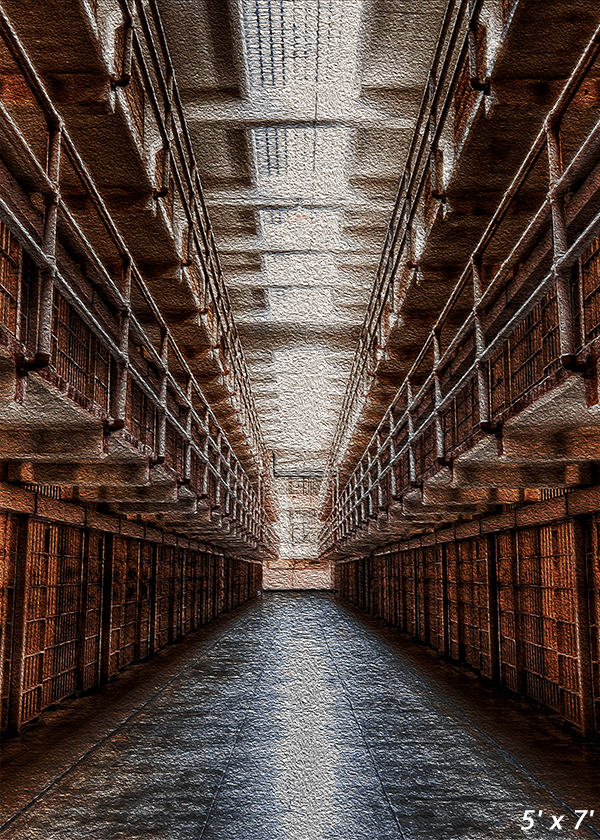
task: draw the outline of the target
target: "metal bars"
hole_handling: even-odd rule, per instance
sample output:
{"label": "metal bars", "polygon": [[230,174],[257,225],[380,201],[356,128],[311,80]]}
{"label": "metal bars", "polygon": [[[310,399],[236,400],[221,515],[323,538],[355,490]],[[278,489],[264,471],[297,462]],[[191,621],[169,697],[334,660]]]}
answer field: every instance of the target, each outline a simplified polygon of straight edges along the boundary
{"label": "metal bars", "polygon": [[581,729],[586,736],[600,733],[600,697],[598,627],[600,621],[599,598],[598,513],[580,520],[571,519],[456,541],[437,543],[428,547],[381,550],[367,557],[336,564],[335,585],[343,598],[398,626],[401,630],[509,690],[531,698]]}
{"label": "metal bars", "polygon": [[262,566],[227,557],[207,548],[200,550],[81,528],[3,512],[0,516],[0,697],[2,701],[1,730],[16,730],[39,715],[43,709],[79,692],[90,690],[132,663],[146,658],[159,648],[200,627],[225,610],[233,609],[256,594],[262,583]]}
{"label": "metal bars", "polygon": [[[584,232],[577,235],[577,247],[571,243],[580,206],[599,190],[592,170],[600,155],[598,125],[585,137],[571,138],[572,160],[557,160],[561,120],[594,67],[600,53],[600,29],[586,48],[525,159],[459,279],[433,329],[350,478],[354,498],[341,491],[321,533],[321,551],[348,547],[367,521],[359,515],[362,502],[407,454],[412,472],[395,491],[401,496],[461,453],[485,433],[498,431],[506,419],[535,399],[540,387],[550,391],[568,371],[587,372],[586,347],[594,334],[597,312],[598,251],[595,246],[600,228],[600,219],[596,216],[583,224]],[[546,177],[549,188],[539,208],[515,242],[503,245],[506,258],[485,284],[486,255],[504,219],[548,147],[549,151]],[[375,479],[364,467],[376,447],[387,466]],[[444,434],[436,433],[437,463],[431,458],[431,437],[438,421],[443,420]],[[394,439],[405,422],[409,427],[409,437],[401,448]],[[473,295],[467,319],[461,313],[469,287]],[[413,385],[417,372],[422,382],[425,369],[425,381],[415,394]],[[578,320],[587,325],[580,339],[577,333]],[[565,194],[573,194],[568,206],[562,207]],[[435,393],[435,406],[430,409],[432,388]],[[329,499],[333,492],[333,479],[329,479]],[[416,462],[415,455],[429,453]],[[388,493],[386,507],[393,502]]]}
{"label": "metal bars", "polygon": [[[203,471],[204,449],[195,450],[194,429],[209,437],[208,417],[220,440],[214,463],[206,462],[206,468],[214,473],[216,497],[223,496],[228,514],[235,509],[238,534],[252,546],[261,542],[268,553],[274,549],[275,536],[264,510],[264,481],[258,494],[224,436],[149,290],[101,196],[6,16],[0,15],[1,33],[48,124],[48,158],[40,188],[47,197],[41,244],[35,243],[11,211],[5,212],[0,253],[2,324],[5,341],[21,341],[20,373],[51,366],[39,374],[67,387],[76,400],[102,418],[109,432],[123,427],[148,449],[155,462],[166,459],[180,481],[188,481],[184,455],[194,450],[199,468]],[[211,266],[214,297],[222,296],[221,309],[228,307],[199,185],[192,164],[191,146],[179,113],[182,136],[173,140],[179,144],[179,179],[195,203],[188,220],[199,252],[204,252]],[[101,254],[81,230],[66,201],[58,192],[61,168],[79,182],[111,247],[124,268],[121,290],[112,278],[106,243]],[[89,291],[75,290],[56,256],[57,238],[84,257],[92,270],[94,286],[91,296],[87,277],[81,283]],[[15,125],[11,126],[23,157],[37,174],[43,170]],[[219,311],[221,339],[227,343],[235,335],[229,314]],[[39,279],[31,295],[28,274],[28,252],[40,268]],[[148,311],[151,327],[143,329],[133,310],[132,297]],[[175,96],[173,84],[161,76],[167,104]],[[33,348],[28,322],[38,323],[37,339]],[[155,348],[152,335],[157,327],[162,336],[161,348]],[[134,53],[135,62],[142,66],[143,56]],[[156,56],[156,45],[147,43],[147,47]],[[228,498],[234,493],[236,505]]]}

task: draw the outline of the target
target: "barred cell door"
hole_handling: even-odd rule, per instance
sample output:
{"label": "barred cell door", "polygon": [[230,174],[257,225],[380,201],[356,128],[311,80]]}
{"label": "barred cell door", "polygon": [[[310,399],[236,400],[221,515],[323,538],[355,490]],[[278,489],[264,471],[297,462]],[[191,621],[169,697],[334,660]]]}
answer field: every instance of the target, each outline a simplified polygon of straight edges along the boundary
{"label": "barred cell door", "polygon": [[496,535],[497,580],[499,629],[499,666],[501,683],[507,688],[518,693],[521,687],[520,682],[520,640],[518,635],[519,613],[518,595],[516,574],[517,566],[515,539],[512,531]]}
{"label": "barred cell door", "polygon": [[587,594],[590,636],[590,684],[589,688],[592,711],[592,718],[591,725],[594,732],[600,735],[600,515],[596,514],[589,522],[586,537]]}
{"label": "barred cell door", "polygon": [[25,586],[25,624],[20,719],[21,723],[31,720],[44,708],[74,693],[78,687],[78,636],[82,581],[84,536],[82,530],[31,520],[29,528],[27,567]]}
{"label": "barred cell door", "polygon": [[10,690],[11,668],[11,647],[13,631],[14,613],[15,558],[17,545],[18,522],[17,517],[9,513],[1,513],[0,518],[0,705],[0,731],[4,731],[8,725],[8,707]]}

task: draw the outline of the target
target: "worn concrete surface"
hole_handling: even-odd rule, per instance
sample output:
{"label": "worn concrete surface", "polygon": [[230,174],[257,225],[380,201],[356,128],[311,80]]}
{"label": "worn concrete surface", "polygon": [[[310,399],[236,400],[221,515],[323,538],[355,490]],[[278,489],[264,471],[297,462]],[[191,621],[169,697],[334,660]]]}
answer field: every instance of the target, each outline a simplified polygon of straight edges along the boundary
{"label": "worn concrete surface", "polygon": [[[0,835],[18,840],[62,840],[68,838],[167,838],[171,840],[343,840],[447,840],[451,838],[600,837],[600,799],[597,779],[598,751],[584,746],[534,712],[524,715],[515,704],[507,705],[463,673],[443,665],[381,623],[366,619],[336,603],[328,593],[271,593],[174,648],[157,662],[144,664],[98,695],[80,700],[75,709],[49,717],[46,724],[5,747],[3,770],[6,821]],[[594,809],[596,814],[576,831],[572,809]],[[525,809],[535,809],[535,828],[523,833]],[[552,829],[552,815],[565,817]]]}

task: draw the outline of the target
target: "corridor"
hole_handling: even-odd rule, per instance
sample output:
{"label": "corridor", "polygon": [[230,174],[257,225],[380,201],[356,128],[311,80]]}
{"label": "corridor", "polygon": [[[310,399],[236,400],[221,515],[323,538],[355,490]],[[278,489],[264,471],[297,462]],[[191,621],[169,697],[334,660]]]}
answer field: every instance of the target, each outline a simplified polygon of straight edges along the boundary
{"label": "corridor", "polygon": [[[77,701],[77,706],[44,714],[43,724],[6,743],[3,769],[5,802],[0,836],[17,840],[64,840],[76,838],[200,840],[436,840],[522,837],[524,811],[534,809],[535,824],[526,837],[600,837],[600,800],[594,774],[598,755],[595,747],[573,749],[571,736],[528,707],[502,703],[465,672],[447,668],[387,625],[356,614],[325,592],[266,593],[146,663],[128,670],[102,692]],[[575,809],[598,812],[575,830]],[[550,831],[555,816],[564,818]]]}

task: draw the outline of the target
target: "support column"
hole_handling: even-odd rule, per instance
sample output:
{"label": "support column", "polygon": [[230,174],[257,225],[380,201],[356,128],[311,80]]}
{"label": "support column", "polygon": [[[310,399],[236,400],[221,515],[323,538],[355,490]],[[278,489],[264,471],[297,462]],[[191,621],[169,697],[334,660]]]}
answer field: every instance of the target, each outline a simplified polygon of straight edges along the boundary
{"label": "support column", "polygon": [[112,622],[113,569],[114,565],[114,554],[113,535],[106,532],[103,536],[103,587],[101,621],[100,632],[101,636],[100,659],[100,685],[106,684],[110,677],[110,665]]}
{"label": "support column", "polygon": [[156,607],[157,587],[158,548],[157,543],[152,543],[151,573],[149,585],[149,656],[153,655],[157,649]]}
{"label": "support column", "polygon": [[488,631],[490,655],[490,678],[497,685],[500,681],[499,628],[498,595],[498,586],[496,556],[496,538],[494,534],[488,534],[486,539],[487,580],[488,594]]}
{"label": "support column", "polygon": [[20,731],[22,720],[22,697],[24,677],[24,668],[27,614],[27,592],[29,576],[29,527],[30,519],[28,515],[18,516],[17,535],[15,587],[14,599],[13,650],[13,656],[9,697],[8,722],[8,730],[15,733]]}
{"label": "support column", "polygon": [[590,737],[594,732],[594,708],[590,628],[591,618],[589,608],[588,561],[591,545],[589,535],[592,524],[589,520],[573,519],[573,550],[575,597],[575,617],[579,672],[581,712],[581,726],[583,737]]}
{"label": "support column", "polygon": [[444,658],[448,658],[450,653],[449,607],[448,565],[447,552],[447,543],[442,543],[440,547],[442,554],[442,615],[443,637],[442,654]]}
{"label": "support column", "polygon": [[81,569],[80,590],[80,603],[78,620],[77,641],[77,663],[76,678],[77,692],[82,692],[84,688],[86,640],[87,616],[89,601],[88,593],[89,589],[90,539],[90,534],[89,529],[85,529],[83,536],[83,553]]}

